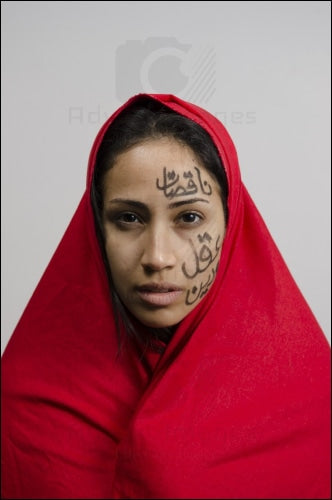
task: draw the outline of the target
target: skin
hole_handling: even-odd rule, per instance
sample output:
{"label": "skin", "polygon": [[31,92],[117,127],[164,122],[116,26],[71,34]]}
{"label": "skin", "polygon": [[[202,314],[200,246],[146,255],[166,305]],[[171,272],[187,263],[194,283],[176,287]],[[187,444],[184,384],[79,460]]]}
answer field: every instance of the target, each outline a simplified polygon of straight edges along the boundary
{"label": "skin", "polygon": [[171,138],[164,137],[143,142],[120,154],[104,179],[104,194],[103,225],[105,236],[105,246],[114,284],[122,301],[135,317],[147,326],[159,328],[175,326],[200,302],[213,283],[225,233],[225,221],[218,183],[200,163],[191,149]]}

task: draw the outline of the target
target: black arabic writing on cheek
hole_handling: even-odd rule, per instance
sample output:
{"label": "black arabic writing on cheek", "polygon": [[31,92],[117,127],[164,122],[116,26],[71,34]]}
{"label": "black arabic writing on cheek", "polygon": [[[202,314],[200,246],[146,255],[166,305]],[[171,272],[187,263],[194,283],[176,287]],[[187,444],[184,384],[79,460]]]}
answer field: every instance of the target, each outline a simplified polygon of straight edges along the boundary
{"label": "black arabic writing on cheek", "polygon": [[[206,232],[202,235],[198,234],[197,238],[202,246],[199,250],[196,249],[192,240],[190,238],[189,241],[193,256],[193,262],[194,264],[192,269],[188,269],[187,265],[184,261],[181,268],[184,274],[187,278],[192,279],[196,277],[200,273],[204,272],[215,260],[219,254],[221,237],[222,236],[218,235],[215,242],[215,247],[212,251],[210,247],[212,240],[212,236]],[[207,241],[207,244],[204,242]]]}
{"label": "black arabic writing on cheek", "polygon": [[[212,251],[209,245],[211,245],[213,239],[209,233],[204,232],[204,235],[198,234],[197,238],[202,247],[198,250],[196,250],[191,239],[189,241],[193,252],[194,260],[194,271],[189,273],[184,262],[182,265],[182,271],[187,278],[193,279],[200,273],[204,272],[211,266],[211,270],[208,275],[207,279],[202,280],[199,286],[193,285],[192,288],[187,290],[185,301],[186,305],[192,305],[200,299],[207,293],[215,278],[218,265],[218,261],[214,267],[212,267],[212,263],[216,260],[219,255],[219,251],[221,247],[221,235],[218,235],[214,244],[214,250]],[[204,244],[206,240],[208,244]]]}
{"label": "black arabic writing on cheek", "polygon": [[194,285],[192,288],[187,290],[185,302],[186,305],[191,305],[198,301],[201,298],[207,293],[215,278],[218,265],[216,267],[212,268],[211,273],[210,272],[207,279],[205,282],[201,282],[199,288],[198,287]]}
{"label": "black arabic writing on cheek", "polygon": [[163,168],[163,177],[161,181],[158,177],[156,180],[156,185],[157,189],[162,190],[166,198],[172,199],[175,197],[191,195],[196,194],[200,189],[203,194],[210,196],[212,193],[211,185],[206,181],[202,180],[200,169],[195,166],[196,176],[197,178],[195,183],[194,175],[190,169],[182,174],[183,179],[180,183],[180,176],[173,170],[168,171],[166,167]]}

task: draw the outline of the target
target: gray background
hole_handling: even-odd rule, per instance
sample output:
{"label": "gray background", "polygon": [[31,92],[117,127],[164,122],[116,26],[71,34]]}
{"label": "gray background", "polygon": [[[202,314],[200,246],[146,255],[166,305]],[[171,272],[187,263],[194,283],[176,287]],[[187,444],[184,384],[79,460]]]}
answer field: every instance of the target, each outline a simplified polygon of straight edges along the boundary
{"label": "gray background", "polygon": [[128,97],[140,91],[168,92],[193,101],[217,115],[227,127],[237,148],[243,179],[304,295],[330,341],[330,70],[330,2],[124,2],[12,2],[1,2],[2,44],[2,326],[1,334],[2,351],[65,230],[84,191],[87,162],[93,140],[103,122]]}

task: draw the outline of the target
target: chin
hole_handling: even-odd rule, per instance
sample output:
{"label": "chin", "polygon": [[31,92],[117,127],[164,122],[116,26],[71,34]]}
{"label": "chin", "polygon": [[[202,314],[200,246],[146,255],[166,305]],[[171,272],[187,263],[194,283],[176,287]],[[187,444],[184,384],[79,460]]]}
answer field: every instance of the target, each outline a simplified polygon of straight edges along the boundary
{"label": "chin", "polygon": [[161,329],[164,328],[171,328],[177,324],[178,323],[170,322],[150,321],[140,320],[141,323],[145,326],[151,328]]}
{"label": "chin", "polygon": [[172,318],[166,316],[170,316],[165,314],[165,318],[161,317],[164,316],[159,312],[161,311],[156,311],[155,315],[157,317],[137,316],[136,317],[144,326],[152,328],[171,328],[178,324],[181,319],[174,319],[174,315],[172,315]]}

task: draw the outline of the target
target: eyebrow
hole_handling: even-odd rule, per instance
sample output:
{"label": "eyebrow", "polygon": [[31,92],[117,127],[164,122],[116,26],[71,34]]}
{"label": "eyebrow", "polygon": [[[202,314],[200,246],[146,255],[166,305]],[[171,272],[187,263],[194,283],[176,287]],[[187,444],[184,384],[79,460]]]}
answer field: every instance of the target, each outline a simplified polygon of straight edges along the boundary
{"label": "eyebrow", "polygon": [[194,198],[192,199],[184,200],[171,203],[168,206],[168,208],[173,209],[171,208],[176,208],[183,205],[187,204],[191,204],[197,202],[202,202],[209,203],[209,201],[205,199],[199,198]]}
{"label": "eyebrow", "polygon": [[120,203],[132,206],[136,208],[145,209],[147,209],[147,207],[144,203],[137,201],[128,199],[116,198],[114,199],[109,201],[109,204],[118,203]]}
{"label": "eyebrow", "polygon": [[[121,203],[126,204],[135,208],[145,209],[146,210],[148,208],[147,205],[141,202],[135,200],[119,198],[115,198],[115,199],[109,201],[109,204],[117,203]],[[197,202],[202,202],[209,203],[209,201],[205,199],[199,198],[191,198],[193,199],[184,200],[173,202],[168,205],[168,208],[171,209],[179,207],[184,205],[191,204]]]}

